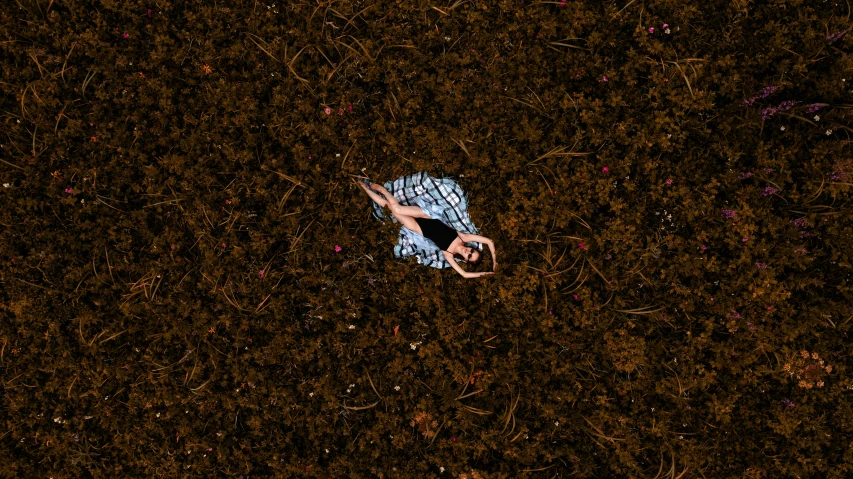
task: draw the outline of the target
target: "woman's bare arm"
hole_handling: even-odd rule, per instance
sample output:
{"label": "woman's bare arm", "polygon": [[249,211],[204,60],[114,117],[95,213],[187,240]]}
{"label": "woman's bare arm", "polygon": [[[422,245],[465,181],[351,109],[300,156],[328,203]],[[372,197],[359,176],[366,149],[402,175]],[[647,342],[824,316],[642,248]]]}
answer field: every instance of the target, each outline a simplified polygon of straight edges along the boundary
{"label": "woman's bare arm", "polygon": [[489,248],[492,256],[493,266],[493,270],[495,269],[497,264],[496,259],[496,255],[493,241],[486,237],[478,235],[467,234],[463,233],[459,233],[459,237],[465,242],[478,242],[486,244]]}
{"label": "woman's bare arm", "polygon": [[445,258],[450,264],[459,274],[468,279],[480,277],[486,275],[495,274],[492,272],[482,272],[474,273],[468,272],[464,270],[458,265],[453,256],[453,255],[446,251],[442,251]]}

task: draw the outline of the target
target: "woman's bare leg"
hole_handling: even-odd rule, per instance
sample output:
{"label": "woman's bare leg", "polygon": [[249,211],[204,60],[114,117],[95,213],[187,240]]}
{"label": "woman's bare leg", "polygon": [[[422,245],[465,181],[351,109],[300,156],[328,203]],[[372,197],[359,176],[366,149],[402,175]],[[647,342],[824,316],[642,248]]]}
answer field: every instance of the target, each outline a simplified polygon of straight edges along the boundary
{"label": "woman's bare leg", "polygon": [[431,218],[418,206],[402,206],[398,201],[384,186],[375,183],[371,185],[371,189],[378,191],[384,194],[388,201],[389,207],[394,214],[420,218]]}
{"label": "woman's bare leg", "polygon": [[[362,188],[370,197],[373,201],[377,203],[381,207],[390,206],[389,202],[384,199],[378,194],[376,192],[369,188],[362,182],[354,180],[356,184]],[[393,200],[396,202],[396,199]]]}

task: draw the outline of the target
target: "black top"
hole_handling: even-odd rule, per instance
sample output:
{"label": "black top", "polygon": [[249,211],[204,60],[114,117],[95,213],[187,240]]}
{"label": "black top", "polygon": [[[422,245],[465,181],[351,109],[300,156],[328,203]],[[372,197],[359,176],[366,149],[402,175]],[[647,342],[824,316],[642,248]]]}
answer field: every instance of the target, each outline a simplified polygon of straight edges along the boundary
{"label": "black top", "polygon": [[451,244],[458,236],[457,231],[451,228],[439,220],[430,218],[417,218],[416,216],[415,220],[421,228],[423,236],[432,241],[443,251],[447,251]]}

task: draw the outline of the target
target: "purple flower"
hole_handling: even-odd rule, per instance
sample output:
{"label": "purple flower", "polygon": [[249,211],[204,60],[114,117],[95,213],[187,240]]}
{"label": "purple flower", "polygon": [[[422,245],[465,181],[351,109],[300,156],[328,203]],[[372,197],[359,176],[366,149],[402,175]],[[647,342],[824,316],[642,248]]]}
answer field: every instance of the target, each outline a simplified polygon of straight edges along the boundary
{"label": "purple flower", "polygon": [[795,404],[790,400],[786,398],[787,399],[783,399],[782,402],[786,407],[787,408],[795,407]]}
{"label": "purple flower", "polygon": [[264,270],[260,270],[259,273],[260,277],[262,278],[266,277],[265,276]]}
{"label": "purple flower", "polygon": [[708,248],[707,246],[703,245],[701,245],[700,248],[701,251],[703,252],[707,250]]}
{"label": "purple flower", "polygon": [[70,188],[66,188],[65,191],[68,194],[72,194],[73,192],[74,191]]}
{"label": "purple flower", "polygon": [[762,169],[764,172],[769,174],[770,173],[774,172],[776,170],[773,168],[771,168],[767,167],[769,168],[764,168]]}
{"label": "purple flower", "polygon": [[755,331],[756,329],[756,327],[750,322],[748,322],[746,323],[748,327],[751,331]]}
{"label": "purple flower", "polygon": [[740,319],[741,317],[741,316],[737,311],[733,310],[732,309],[728,315],[729,318],[734,319]]}
{"label": "purple flower", "polygon": [[654,27],[650,27],[648,30],[649,33],[654,33],[655,31]]}
{"label": "purple flower", "polygon": [[129,34],[128,33],[124,33],[123,36],[124,39],[128,39],[129,38]]}
{"label": "purple flower", "polygon": [[764,270],[767,268],[767,264],[766,263],[756,262],[755,265],[758,269]]}
{"label": "purple flower", "polygon": [[827,35],[827,40],[830,45],[839,39],[850,30],[842,30],[828,36]]}
{"label": "purple flower", "polygon": [[808,251],[804,248],[801,247],[794,249],[793,252],[798,254],[803,255],[808,254]]}
{"label": "purple flower", "polygon": [[750,106],[755,103],[755,101],[759,99],[763,99],[771,95],[777,91],[780,87],[772,86],[767,86],[758,92],[751,98],[743,100],[745,105]]}
{"label": "purple flower", "polygon": [[816,103],[811,105],[807,112],[808,113],[812,113],[819,110],[822,106],[819,104]]}
{"label": "purple flower", "polygon": [[811,226],[806,218],[799,218],[794,220],[790,222],[796,226],[803,228]]}
{"label": "purple flower", "polygon": [[766,120],[772,117],[777,112],[776,108],[773,107],[769,107],[762,110],[761,113],[762,120]]}
{"label": "purple flower", "polygon": [[762,194],[763,196],[767,196],[772,195],[778,192],[779,190],[771,186],[766,187],[762,189]]}
{"label": "purple flower", "polygon": [[732,210],[724,209],[722,211],[723,216],[727,219],[731,219],[735,217],[736,216],[736,212]]}
{"label": "purple flower", "polygon": [[739,179],[745,179],[749,178],[753,176],[753,173],[751,172],[743,172],[739,174]]}

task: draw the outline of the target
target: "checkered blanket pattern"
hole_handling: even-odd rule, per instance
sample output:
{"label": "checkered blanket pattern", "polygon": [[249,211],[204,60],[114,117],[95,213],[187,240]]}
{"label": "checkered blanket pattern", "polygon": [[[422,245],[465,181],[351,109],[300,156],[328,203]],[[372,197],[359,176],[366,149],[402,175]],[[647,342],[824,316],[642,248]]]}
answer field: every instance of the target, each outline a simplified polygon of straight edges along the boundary
{"label": "checkered blanket pattern", "polygon": [[[478,231],[471,221],[467,209],[467,198],[458,184],[450,178],[431,178],[427,172],[419,172],[384,183],[385,188],[404,206],[418,206],[432,218],[440,220],[455,230],[470,234],[478,234]],[[398,242],[394,249],[395,258],[403,259],[414,256],[420,264],[442,269],[450,266],[440,249],[431,240],[403,226],[398,236]],[[384,212],[382,207],[371,200],[373,216],[380,220],[390,219],[394,222],[399,223],[393,216]],[[482,244],[475,242],[465,244],[482,252]],[[372,183],[368,180],[362,180],[369,186]]]}

